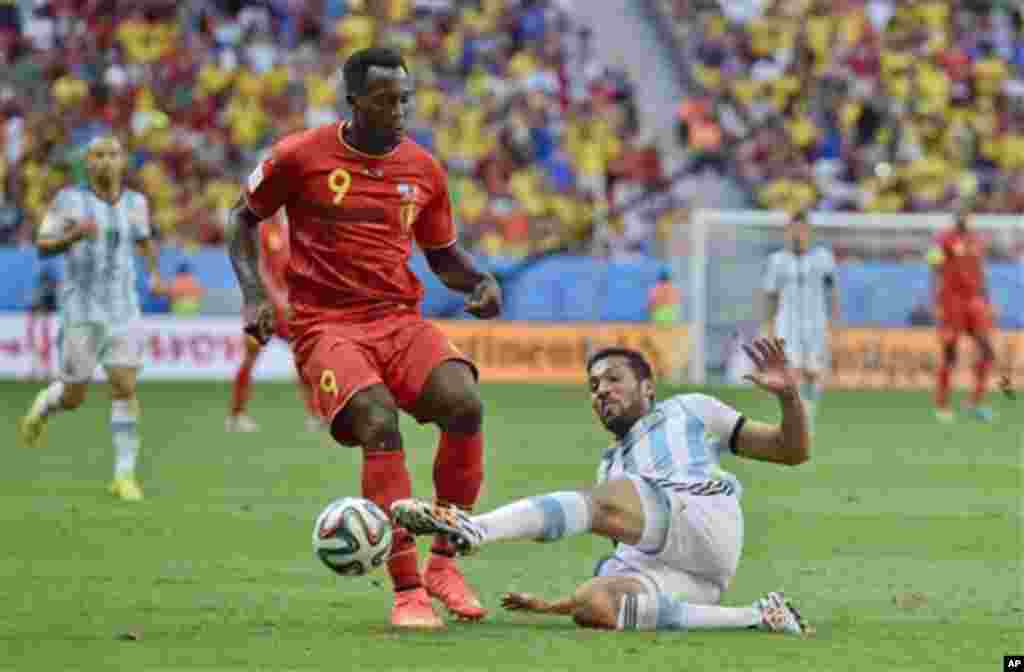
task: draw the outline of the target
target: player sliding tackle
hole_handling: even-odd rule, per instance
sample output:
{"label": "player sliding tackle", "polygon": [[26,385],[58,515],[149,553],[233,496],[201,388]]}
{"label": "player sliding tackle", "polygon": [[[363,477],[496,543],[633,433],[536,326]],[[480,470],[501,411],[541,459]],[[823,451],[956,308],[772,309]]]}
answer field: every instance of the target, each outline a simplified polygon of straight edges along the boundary
{"label": "player sliding tackle", "polygon": [[484,544],[511,539],[549,541],[589,531],[617,542],[615,553],[599,564],[595,577],[582,584],[571,597],[550,602],[522,593],[507,594],[502,602],[507,609],[571,616],[578,625],[591,628],[661,630],[758,628],[804,635],[808,629],[797,610],[781,593],[772,592],[749,607],[721,607],[720,598],[733,579],[741,553],[743,522],[739,499],[742,489],[736,477],[718,467],[722,453],[787,465],[798,465],[808,460],[811,441],[796,371],[788,365],[782,339],[758,339],[745,349],[756,369],[746,378],[778,398],[782,411],[781,425],[751,421],[721,401],[703,394],[679,395],[656,404],[651,367],[639,352],[618,348],[602,349],[590,358],[587,369],[594,413],[617,440],[600,462],[597,485],[589,491],[566,491],[520,500],[486,514],[469,517],[455,508],[410,499],[396,502],[391,509],[396,522],[416,534],[449,533],[461,553],[471,553]]}

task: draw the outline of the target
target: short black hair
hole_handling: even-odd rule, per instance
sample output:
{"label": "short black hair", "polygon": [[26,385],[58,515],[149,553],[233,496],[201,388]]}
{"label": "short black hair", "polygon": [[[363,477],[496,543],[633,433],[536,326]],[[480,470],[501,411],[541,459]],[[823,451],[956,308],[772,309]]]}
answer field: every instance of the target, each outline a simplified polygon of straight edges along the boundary
{"label": "short black hair", "polygon": [[652,367],[643,354],[639,351],[623,347],[607,347],[599,350],[590,355],[586,364],[586,371],[589,373],[593,366],[600,361],[608,358],[617,356],[625,358],[639,381],[654,379]]}
{"label": "short black hair", "polygon": [[401,54],[396,49],[385,47],[371,47],[356,52],[347,60],[343,68],[343,75],[347,95],[360,95],[364,93],[367,85],[367,73],[371,67],[392,68],[401,68],[408,73],[408,68]]}

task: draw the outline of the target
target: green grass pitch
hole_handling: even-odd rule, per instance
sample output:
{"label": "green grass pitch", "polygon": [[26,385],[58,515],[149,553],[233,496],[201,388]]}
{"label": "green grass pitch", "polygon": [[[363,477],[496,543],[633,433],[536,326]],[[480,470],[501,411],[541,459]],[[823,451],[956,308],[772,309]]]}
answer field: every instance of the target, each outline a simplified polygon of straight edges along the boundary
{"label": "green grass pitch", "polygon": [[[998,423],[935,424],[926,393],[832,392],[825,395],[812,462],[795,469],[728,460],[745,485],[746,541],[738,576],[724,603],[747,604],[769,590],[785,589],[817,627],[817,637],[805,640],[756,632],[600,633],[576,630],[569,620],[504,613],[497,604],[501,592],[517,588],[556,597],[586,578],[609,542],[586,536],[555,544],[494,545],[462,565],[493,613],[481,625],[456,624],[441,633],[399,633],[387,626],[390,604],[385,573],[359,580],[336,577],[318,563],[309,548],[313,518],[330,498],[359,492],[358,452],[334,446],[328,436],[306,433],[293,386],[257,383],[252,411],[265,430],[253,436],[222,432],[228,385],[142,383],[143,504],[122,504],[105,494],[112,466],[106,389],[96,386],[84,409],[51,422],[43,449],[29,451],[14,442],[14,423],[38,388],[35,383],[0,383],[3,423],[8,429],[0,479],[0,670],[435,670],[449,672],[472,670],[998,670],[1004,654],[1024,654],[1022,583],[1022,406],[997,399]],[[487,480],[478,508],[485,510],[519,497],[587,485],[608,439],[592,418],[582,387],[483,386],[486,405]],[[417,494],[429,496],[435,429],[403,424]],[[774,401],[751,390],[716,390],[752,417],[777,418]],[[139,633],[135,642],[117,638],[125,632]]]}

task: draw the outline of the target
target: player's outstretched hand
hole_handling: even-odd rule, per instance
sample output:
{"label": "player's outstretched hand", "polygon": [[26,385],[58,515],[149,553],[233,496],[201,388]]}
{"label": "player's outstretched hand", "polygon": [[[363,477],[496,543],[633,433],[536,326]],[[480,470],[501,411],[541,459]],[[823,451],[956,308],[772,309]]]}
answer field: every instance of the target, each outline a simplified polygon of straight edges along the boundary
{"label": "player's outstretched hand", "polygon": [[465,308],[467,312],[479,318],[488,319],[495,317],[500,314],[502,305],[502,295],[500,287],[494,277],[488,274],[476,286],[466,302]]}
{"label": "player's outstretched hand", "polygon": [[244,316],[244,332],[261,346],[266,345],[274,333],[276,316],[273,306],[269,301],[264,301],[254,306],[245,306],[243,310]]}
{"label": "player's outstretched hand", "polygon": [[777,396],[795,396],[798,392],[799,380],[796,372],[790,366],[787,360],[784,349],[784,340],[780,338],[755,338],[750,345],[744,345],[743,349],[754,365],[754,372],[743,377],[756,385]]}
{"label": "player's outstretched hand", "polygon": [[511,592],[502,596],[501,601],[502,606],[507,610],[514,611],[522,611],[534,613],[547,613],[551,605],[545,600],[526,593]]}

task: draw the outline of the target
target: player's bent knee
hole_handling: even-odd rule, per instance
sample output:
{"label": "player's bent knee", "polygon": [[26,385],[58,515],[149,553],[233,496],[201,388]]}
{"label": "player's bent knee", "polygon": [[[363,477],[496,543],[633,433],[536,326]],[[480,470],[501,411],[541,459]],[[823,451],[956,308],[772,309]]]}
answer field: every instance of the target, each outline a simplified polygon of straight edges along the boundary
{"label": "player's bent knee", "polygon": [[64,390],[61,396],[61,404],[64,409],[69,410],[74,410],[82,406],[86,398],[87,388],[86,384],[77,383],[65,384]]}
{"label": "player's bent knee", "polygon": [[136,395],[136,387],[134,383],[112,383],[110,393],[112,399],[119,400],[132,400]]}
{"label": "player's bent knee", "polygon": [[482,423],[483,413],[483,404],[475,390],[469,389],[455,396],[449,404],[441,424],[446,430],[470,434],[478,431]]}
{"label": "player's bent knee", "polygon": [[381,404],[372,404],[358,410],[348,425],[350,428],[349,433],[356,439],[359,444],[368,450],[397,450],[401,448],[401,442],[397,409]]}
{"label": "player's bent knee", "polygon": [[597,534],[630,544],[635,544],[640,540],[645,526],[643,504],[634,484],[628,478],[607,482],[596,488],[589,495],[592,519],[592,530]]}
{"label": "player's bent knee", "polygon": [[75,410],[83,405],[85,399],[85,395],[77,396],[71,396],[65,395],[62,399],[62,405],[65,410]]}

